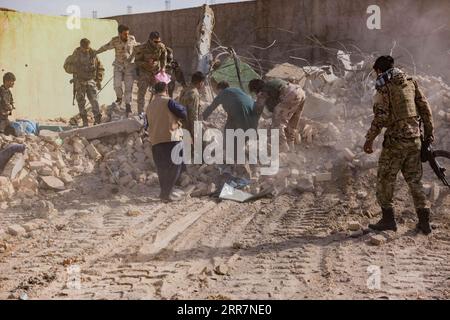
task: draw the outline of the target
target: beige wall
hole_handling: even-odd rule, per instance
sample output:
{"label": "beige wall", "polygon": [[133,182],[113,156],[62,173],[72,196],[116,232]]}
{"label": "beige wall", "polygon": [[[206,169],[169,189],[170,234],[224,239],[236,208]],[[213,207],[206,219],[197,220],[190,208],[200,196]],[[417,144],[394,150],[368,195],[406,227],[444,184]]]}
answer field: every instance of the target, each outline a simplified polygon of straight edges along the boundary
{"label": "beige wall", "polygon": [[[90,39],[93,48],[97,48],[111,39],[117,32],[117,21],[107,20],[81,19],[81,29],[69,30],[66,25],[66,18],[14,12],[0,11],[0,71],[1,77],[7,71],[13,72],[17,79],[13,92],[16,108],[12,118],[24,118],[42,120],[58,117],[70,117],[78,113],[78,106],[72,106],[72,87],[69,83],[72,76],[66,73],[63,68],[64,60],[79,44],[80,39],[85,37]],[[99,56],[106,69],[105,82],[112,76],[112,63],[115,54],[111,51]],[[116,99],[111,82],[100,96],[100,103],[110,103]]]}

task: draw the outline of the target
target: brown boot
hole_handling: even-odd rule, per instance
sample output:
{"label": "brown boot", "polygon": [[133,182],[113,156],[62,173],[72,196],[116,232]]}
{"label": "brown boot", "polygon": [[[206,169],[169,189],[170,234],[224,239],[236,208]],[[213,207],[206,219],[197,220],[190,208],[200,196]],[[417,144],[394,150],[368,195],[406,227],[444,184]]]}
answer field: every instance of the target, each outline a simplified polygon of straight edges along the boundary
{"label": "brown boot", "polygon": [[384,231],[388,230],[397,231],[397,228],[394,216],[394,209],[392,208],[382,208],[382,219],[378,222],[375,224],[369,224],[369,228],[373,230],[380,231]]}

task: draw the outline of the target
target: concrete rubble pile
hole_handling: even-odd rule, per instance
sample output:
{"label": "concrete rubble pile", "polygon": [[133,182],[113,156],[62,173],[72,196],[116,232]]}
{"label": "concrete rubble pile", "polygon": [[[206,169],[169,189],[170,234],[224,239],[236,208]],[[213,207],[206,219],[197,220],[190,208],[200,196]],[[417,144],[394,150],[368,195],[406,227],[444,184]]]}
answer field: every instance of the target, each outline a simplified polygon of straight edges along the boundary
{"label": "concrete rubble pile", "polygon": [[[279,77],[296,84],[302,85],[307,95],[298,140],[301,141],[297,155],[281,155],[282,168],[273,183],[283,186],[285,190],[289,188],[293,188],[301,191],[309,191],[314,190],[324,182],[336,180],[335,176],[344,166],[353,170],[366,170],[376,167],[381,147],[382,135],[377,141],[377,147],[374,154],[368,155],[364,153],[362,147],[365,141],[365,135],[373,118],[372,99],[375,91],[373,79],[367,76],[370,71],[372,63],[361,62],[351,67],[354,71],[345,72],[341,77],[334,75],[332,66],[310,67],[299,67],[287,64],[278,65],[267,74],[268,78]],[[450,150],[450,88],[442,79],[427,75],[417,75],[416,77],[431,106],[436,129],[436,148]]]}

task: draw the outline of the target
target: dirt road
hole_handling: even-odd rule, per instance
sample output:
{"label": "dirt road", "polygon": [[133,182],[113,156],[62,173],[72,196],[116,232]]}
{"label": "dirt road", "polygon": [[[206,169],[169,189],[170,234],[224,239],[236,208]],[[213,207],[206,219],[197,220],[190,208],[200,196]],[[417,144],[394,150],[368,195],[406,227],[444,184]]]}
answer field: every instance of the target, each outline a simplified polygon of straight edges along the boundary
{"label": "dirt road", "polygon": [[[350,299],[358,298],[389,299],[448,299],[450,292],[450,237],[449,228],[450,196],[444,195],[436,207],[434,221],[436,228],[430,238],[413,232],[415,218],[405,188],[399,189],[399,231],[395,233],[382,233],[387,242],[378,246],[369,244],[372,234],[350,233],[347,224],[354,219],[364,225],[369,221],[370,210],[361,210],[374,202],[372,195],[363,200],[356,200],[331,189],[315,194],[285,195],[248,204],[239,204],[227,201],[219,202],[209,198],[189,199],[182,203],[164,204],[153,200],[158,190],[143,190],[142,194],[130,195],[112,190],[89,177],[89,189],[77,190],[51,199],[60,212],[47,220],[33,220],[37,226],[25,235],[11,239],[0,257],[0,298],[59,299]],[[33,218],[33,210],[12,209],[2,213],[0,228],[16,223],[22,224]]]}

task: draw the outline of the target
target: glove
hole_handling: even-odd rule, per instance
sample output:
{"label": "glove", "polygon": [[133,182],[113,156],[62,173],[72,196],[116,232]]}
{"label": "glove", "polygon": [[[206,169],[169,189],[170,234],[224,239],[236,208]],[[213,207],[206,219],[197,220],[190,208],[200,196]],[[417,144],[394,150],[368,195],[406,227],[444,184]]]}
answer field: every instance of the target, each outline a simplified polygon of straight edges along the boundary
{"label": "glove", "polygon": [[97,82],[96,85],[97,85],[97,89],[99,90],[103,89],[102,88],[101,82]]}
{"label": "glove", "polygon": [[425,138],[425,142],[430,145],[432,145],[434,142],[434,136],[430,135],[432,136],[429,136]]}

